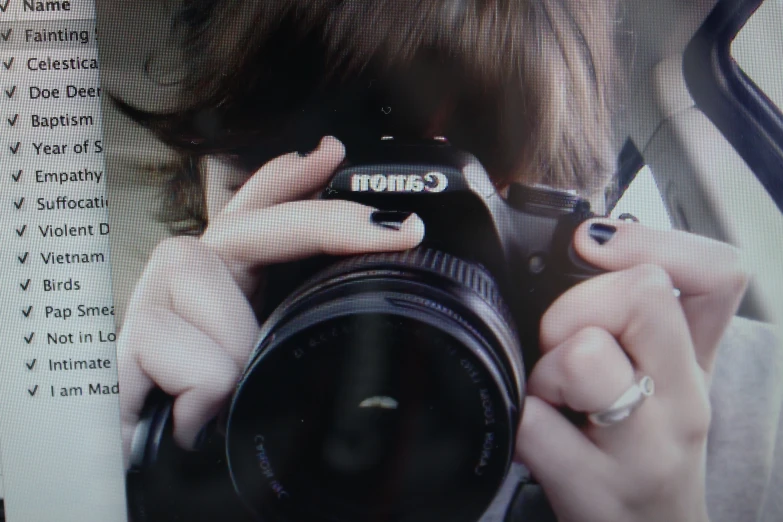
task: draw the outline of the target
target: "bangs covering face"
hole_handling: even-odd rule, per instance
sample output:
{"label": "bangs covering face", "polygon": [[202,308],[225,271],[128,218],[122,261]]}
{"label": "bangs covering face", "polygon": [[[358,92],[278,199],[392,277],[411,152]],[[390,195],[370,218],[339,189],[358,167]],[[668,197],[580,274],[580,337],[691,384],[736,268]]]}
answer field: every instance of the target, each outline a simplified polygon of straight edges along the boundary
{"label": "bangs covering face", "polygon": [[195,0],[186,3],[174,26],[183,47],[179,110],[170,114],[149,114],[123,107],[137,120],[154,130],[164,141],[191,156],[218,154],[232,157],[245,169],[252,170],[281,153],[312,148],[323,135],[335,135],[350,148],[385,135],[413,137],[445,136],[452,144],[476,155],[499,186],[515,181],[577,191],[587,198],[601,192],[615,166],[611,122],[615,67],[613,47],[615,0],[585,2],[581,0],[281,0]]}

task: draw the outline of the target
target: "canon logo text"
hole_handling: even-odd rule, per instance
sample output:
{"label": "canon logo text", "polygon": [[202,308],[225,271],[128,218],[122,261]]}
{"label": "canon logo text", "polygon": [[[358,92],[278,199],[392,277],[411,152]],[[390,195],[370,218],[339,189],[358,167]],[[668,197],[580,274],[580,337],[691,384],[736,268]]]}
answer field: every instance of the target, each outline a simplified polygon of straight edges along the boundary
{"label": "canon logo text", "polygon": [[351,191],[356,192],[400,192],[417,193],[421,192],[438,193],[448,189],[448,178],[441,172],[433,171],[423,175],[417,174],[356,174],[351,177]]}

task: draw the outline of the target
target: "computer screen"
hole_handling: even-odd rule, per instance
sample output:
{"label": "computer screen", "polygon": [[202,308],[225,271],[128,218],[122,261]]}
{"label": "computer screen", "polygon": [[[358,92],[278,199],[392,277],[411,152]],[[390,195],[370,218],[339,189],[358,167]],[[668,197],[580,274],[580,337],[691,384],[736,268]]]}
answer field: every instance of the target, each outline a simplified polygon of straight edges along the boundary
{"label": "computer screen", "polygon": [[124,495],[124,483],[117,443],[119,432],[114,320],[111,290],[107,212],[98,53],[94,2],[80,0],[45,2],[13,0],[0,3],[0,74],[2,86],[2,212],[2,369],[2,488],[6,517],[11,520],[120,520]]}
{"label": "computer screen", "polygon": [[783,271],[783,119],[779,59],[783,6],[777,0],[634,1],[508,0],[237,0],[153,2],[0,0],[0,289],[0,390],[0,521],[291,521],[355,522],[607,520],[783,520],[783,477]]}

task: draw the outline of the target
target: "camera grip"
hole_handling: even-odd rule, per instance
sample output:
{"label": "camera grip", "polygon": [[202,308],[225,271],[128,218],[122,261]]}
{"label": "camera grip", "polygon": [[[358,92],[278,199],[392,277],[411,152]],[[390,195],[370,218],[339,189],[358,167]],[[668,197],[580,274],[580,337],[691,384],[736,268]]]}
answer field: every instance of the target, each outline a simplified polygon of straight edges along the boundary
{"label": "camera grip", "polygon": [[177,445],[173,436],[173,412],[174,398],[157,388],[148,395],[133,436],[129,468],[126,475],[126,486],[130,520],[134,522],[192,521],[203,522],[214,522],[225,520],[250,521],[249,517],[238,503],[225,460],[225,440],[217,428],[217,421],[205,426],[197,451],[187,451]]}
{"label": "camera grip", "polygon": [[162,444],[166,445],[165,441],[167,436],[171,436],[173,424],[172,414],[174,398],[165,394],[162,390],[156,388],[150,392],[146,399],[136,427],[133,434],[133,438],[131,443],[130,470],[144,470],[155,464]]}

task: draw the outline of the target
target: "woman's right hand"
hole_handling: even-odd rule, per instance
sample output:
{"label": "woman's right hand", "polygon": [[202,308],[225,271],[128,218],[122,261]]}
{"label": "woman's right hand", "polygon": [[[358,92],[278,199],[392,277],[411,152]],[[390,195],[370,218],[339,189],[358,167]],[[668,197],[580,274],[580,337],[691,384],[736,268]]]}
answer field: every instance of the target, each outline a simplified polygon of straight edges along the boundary
{"label": "woman's right hand", "polygon": [[311,199],[322,189],[344,157],[344,147],[337,139],[327,137],[309,156],[289,154],[269,162],[253,175],[222,209],[210,209],[209,226],[200,238],[178,237],[161,242],[151,257],[130,301],[126,318],[118,339],[118,359],[123,447],[127,466],[132,437],[146,396],[156,386],[174,398],[174,438],[185,449],[192,448],[199,432],[221,409],[234,389],[258,339],[259,327],[248,299],[260,286],[264,266],[301,259],[320,254],[346,255],[384,251],[404,250],[416,246],[423,239],[424,225],[416,215],[411,216],[397,230],[372,223],[374,209],[347,201]]}

